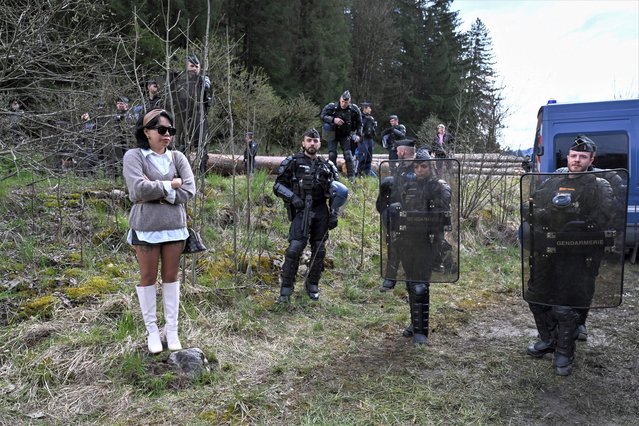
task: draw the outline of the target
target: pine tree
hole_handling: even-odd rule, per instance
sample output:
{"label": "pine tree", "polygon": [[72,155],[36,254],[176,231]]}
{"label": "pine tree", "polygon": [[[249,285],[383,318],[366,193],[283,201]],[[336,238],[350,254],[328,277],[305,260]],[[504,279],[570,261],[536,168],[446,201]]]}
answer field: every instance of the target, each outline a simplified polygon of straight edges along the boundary
{"label": "pine tree", "polygon": [[424,14],[426,6],[426,2],[422,0],[402,0],[397,2],[397,7],[395,8],[396,24],[400,34],[400,42],[397,50],[399,54],[397,62],[390,69],[391,75],[388,76],[390,85],[385,88],[384,95],[385,103],[394,107],[387,112],[399,115],[400,121],[406,125],[409,130],[417,125],[423,116],[425,109],[426,96],[424,75],[426,71]]}
{"label": "pine tree", "polygon": [[349,88],[349,76],[352,62],[351,51],[351,34],[349,24],[347,19],[343,0],[307,0],[302,2],[300,21],[301,31],[301,37],[296,47],[292,77],[297,78],[302,93],[308,95],[315,101],[322,104],[337,98],[344,90]]}
{"label": "pine tree", "polygon": [[352,22],[352,49],[353,65],[351,77],[353,94],[358,101],[366,100],[371,101],[376,105],[381,105],[382,98],[386,87],[393,84],[395,73],[398,69],[398,58],[401,50],[397,48],[400,36],[395,14],[395,6],[393,0],[354,0],[350,15]]}
{"label": "pine tree", "polygon": [[499,148],[497,138],[499,130],[503,127],[502,121],[505,112],[501,104],[502,99],[500,94],[501,90],[496,84],[496,74],[493,68],[492,40],[487,29],[481,20],[477,19],[473,24],[466,36],[466,45],[464,57],[465,71],[462,84],[463,89],[458,96],[459,118],[457,125],[460,132],[469,136],[470,148],[476,151],[487,152],[496,152]]}
{"label": "pine tree", "polygon": [[464,36],[458,29],[459,25],[458,12],[450,10],[451,0],[436,0],[427,8],[424,22],[425,38],[424,46],[425,54],[424,73],[422,77],[424,82],[423,92],[426,99],[424,103],[423,116],[435,114],[447,123],[454,123],[457,109],[456,104],[456,99],[459,92],[463,74],[463,66]]}

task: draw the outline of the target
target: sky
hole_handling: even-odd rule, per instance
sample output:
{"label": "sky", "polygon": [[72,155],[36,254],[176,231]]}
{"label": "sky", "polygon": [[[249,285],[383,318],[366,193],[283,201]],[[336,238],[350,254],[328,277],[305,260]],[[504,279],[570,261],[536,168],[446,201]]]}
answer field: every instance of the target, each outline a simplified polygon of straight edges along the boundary
{"label": "sky", "polygon": [[526,149],[532,146],[538,109],[550,99],[554,99],[559,103],[567,103],[639,98],[639,0],[454,0],[450,10],[459,11],[458,17],[462,22],[462,30],[467,32],[478,17],[484,23],[492,40],[495,69],[498,75],[497,84],[503,86],[504,106],[510,111],[500,142],[501,148]]}

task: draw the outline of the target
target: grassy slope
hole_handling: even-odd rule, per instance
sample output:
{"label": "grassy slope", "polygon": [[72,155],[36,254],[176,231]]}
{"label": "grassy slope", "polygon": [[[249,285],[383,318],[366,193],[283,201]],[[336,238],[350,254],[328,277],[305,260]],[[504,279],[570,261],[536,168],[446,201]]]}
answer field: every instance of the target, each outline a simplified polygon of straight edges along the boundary
{"label": "grassy slope", "polygon": [[[253,183],[252,234],[244,232],[245,222],[239,227],[237,247],[245,256],[233,258],[231,179],[210,177],[207,186],[204,235],[212,250],[198,259],[196,284],[188,280],[184,287],[180,333],[185,346],[201,347],[211,362],[211,371],[194,384],[176,373],[166,364],[167,352],[154,356],[147,355],[142,323],[133,288],[137,276],[133,255],[121,241],[126,225],[118,203],[95,200],[77,206],[78,182],[57,182],[63,193],[50,190],[55,182],[36,185],[37,199],[24,189],[5,193],[2,274],[0,349],[0,424],[98,423],[103,424],[310,424],[333,425],[407,424],[634,424],[638,405],[637,356],[637,266],[627,265],[625,302],[620,309],[593,312],[590,341],[579,344],[575,372],[570,378],[554,376],[550,359],[536,360],[525,355],[525,347],[536,335],[529,311],[519,295],[520,277],[518,250],[509,237],[480,222],[465,231],[460,282],[431,287],[431,338],[428,346],[416,349],[400,334],[409,317],[402,286],[389,294],[379,294],[377,218],[374,210],[375,182],[357,183],[339,227],[328,242],[329,260],[321,283],[322,299],[315,304],[298,291],[289,306],[275,306],[277,265],[281,264],[287,227],[281,204],[271,196],[268,178],[258,173]],[[245,200],[245,180],[237,180],[238,200]],[[251,274],[229,274],[236,263]],[[245,220],[247,209],[239,207],[239,217]]]}

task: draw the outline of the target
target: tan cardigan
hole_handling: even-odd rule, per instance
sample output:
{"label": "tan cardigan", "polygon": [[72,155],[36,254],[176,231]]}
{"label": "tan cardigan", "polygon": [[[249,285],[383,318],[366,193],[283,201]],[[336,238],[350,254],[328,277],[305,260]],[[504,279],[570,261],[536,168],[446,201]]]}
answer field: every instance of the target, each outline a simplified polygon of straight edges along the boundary
{"label": "tan cardigan", "polygon": [[[129,193],[129,198],[134,204],[129,216],[129,228],[138,231],[158,231],[182,228],[187,226],[186,214],[184,206],[196,193],[194,176],[190,165],[184,154],[178,151],[171,151],[173,155],[173,161],[168,174],[164,175],[158,171],[144,155],[139,147],[127,151],[123,160],[123,173]],[[166,195],[162,181],[170,181],[175,177],[182,177],[183,185],[176,190],[175,204],[170,204],[164,200]]]}

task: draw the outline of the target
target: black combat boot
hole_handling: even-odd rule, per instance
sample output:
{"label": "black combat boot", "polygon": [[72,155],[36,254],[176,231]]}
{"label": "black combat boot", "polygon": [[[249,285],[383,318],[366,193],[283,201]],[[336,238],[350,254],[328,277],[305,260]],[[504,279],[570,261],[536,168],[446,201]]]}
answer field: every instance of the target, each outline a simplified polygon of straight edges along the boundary
{"label": "black combat boot", "polygon": [[280,295],[277,299],[275,303],[280,304],[288,303],[290,299],[290,295],[291,295],[293,291],[293,287],[281,287],[280,291]]}
{"label": "black combat boot", "polygon": [[413,343],[415,347],[417,347],[425,345],[428,343],[428,337],[426,334],[418,333],[414,333],[413,338]]}
{"label": "black combat boot", "polygon": [[382,286],[380,288],[380,292],[385,292],[392,291],[396,285],[396,280],[385,279],[383,282]]}
{"label": "black combat boot", "polygon": [[587,341],[588,337],[588,333],[587,328],[585,324],[579,324],[577,328],[575,334],[575,339],[579,341]]}
{"label": "black combat boot", "polygon": [[548,342],[541,340],[529,345],[527,348],[527,354],[538,358],[542,358],[545,354],[549,353],[553,353],[555,350],[555,344],[554,339]]}
{"label": "black combat boot", "polygon": [[405,328],[402,334],[404,338],[405,337],[408,338],[413,336],[414,332],[412,323],[407,327]]}
{"label": "black combat boot", "polygon": [[305,287],[310,299],[315,301],[320,299],[319,298],[319,289],[317,284],[308,284],[308,281],[305,285]]}
{"label": "black combat boot", "polygon": [[555,353],[553,363],[555,367],[556,374],[563,376],[567,376],[572,373],[574,357],[564,355],[559,353]]}

